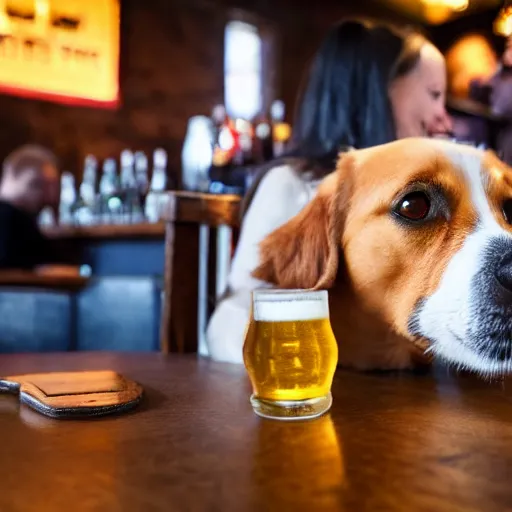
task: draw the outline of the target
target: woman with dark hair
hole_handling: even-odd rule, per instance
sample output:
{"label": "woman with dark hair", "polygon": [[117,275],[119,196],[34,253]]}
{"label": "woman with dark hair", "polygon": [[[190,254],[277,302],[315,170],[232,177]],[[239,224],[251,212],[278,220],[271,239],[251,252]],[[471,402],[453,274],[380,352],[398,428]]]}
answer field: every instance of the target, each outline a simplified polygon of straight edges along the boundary
{"label": "woman with dark hair", "polygon": [[244,199],[242,229],[232,266],[226,296],[218,305],[211,319],[207,333],[207,347],[200,347],[201,351],[218,360],[241,363],[244,332],[249,316],[252,289],[270,285],[254,279],[250,274],[258,265],[258,246],[263,238],[296,215],[311,199],[320,180],[333,170],[340,151],[370,147],[406,137],[427,136],[448,131],[450,122],[445,110],[446,72],[443,55],[422,36],[415,32],[402,32],[385,26],[356,21],[346,21],[334,27],[323,41],[312,62],[296,111],[291,148],[286,157],[264,166]]}

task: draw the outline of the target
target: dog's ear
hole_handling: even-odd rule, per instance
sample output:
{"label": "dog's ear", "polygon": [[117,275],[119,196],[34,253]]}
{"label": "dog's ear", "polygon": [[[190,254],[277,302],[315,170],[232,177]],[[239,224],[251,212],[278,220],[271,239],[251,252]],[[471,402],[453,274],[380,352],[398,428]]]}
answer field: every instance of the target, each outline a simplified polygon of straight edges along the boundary
{"label": "dog's ear", "polygon": [[338,270],[340,245],[346,206],[348,202],[348,190],[349,186],[348,169],[351,165],[352,157],[347,155],[340,160],[337,171],[328,176],[320,185],[315,198],[294,218],[273,232],[260,243],[260,265],[253,273],[254,277],[286,289],[295,288],[319,289],[332,287]]}

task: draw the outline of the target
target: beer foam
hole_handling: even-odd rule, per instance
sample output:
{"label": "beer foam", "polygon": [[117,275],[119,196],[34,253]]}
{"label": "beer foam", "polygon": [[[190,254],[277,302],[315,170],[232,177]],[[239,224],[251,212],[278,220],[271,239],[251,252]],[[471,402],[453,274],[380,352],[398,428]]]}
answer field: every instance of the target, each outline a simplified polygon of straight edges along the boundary
{"label": "beer foam", "polygon": [[253,315],[255,321],[265,321],[269,322],[288,321],[302,321],[329,318],[328,295],[327,291],[287,290],[265,290],[265,291],[253,291]]}

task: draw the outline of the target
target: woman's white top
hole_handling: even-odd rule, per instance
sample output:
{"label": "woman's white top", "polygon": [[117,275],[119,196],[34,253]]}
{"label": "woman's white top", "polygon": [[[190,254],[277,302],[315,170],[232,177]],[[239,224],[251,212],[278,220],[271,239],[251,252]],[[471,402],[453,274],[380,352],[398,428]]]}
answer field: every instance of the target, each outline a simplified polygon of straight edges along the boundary
{"label": "woman's white top", "polygon": [[236,363],[243,363],[242,353],[245,330],[249,317],[252,289],[272,286],[267,283],[258,280],[250,275],[259,265],[259,243],[269,234],[299,213],[313,197],[319,181],[309,181],[287,165],[274,167],[264,176],[257,189],[244,218],[228,281],[228,286],[231,293],[227,298],[219,302],[209,322],[206,335],[208,354],[214,360]]}

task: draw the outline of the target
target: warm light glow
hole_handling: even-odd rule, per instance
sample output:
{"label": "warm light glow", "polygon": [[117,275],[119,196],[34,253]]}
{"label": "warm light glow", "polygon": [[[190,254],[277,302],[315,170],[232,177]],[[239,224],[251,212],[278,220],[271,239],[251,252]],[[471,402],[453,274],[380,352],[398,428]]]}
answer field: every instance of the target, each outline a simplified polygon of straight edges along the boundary
{"label": "warm light glow", "polygon": [[49,29],[51,21],[50,18],[50,9],[49,0],[35,0],[35,18],[38,29],[40,32],[47,33]]}
{"label": "warm light glow", "polygon": [[49,16],[50,11],[49,0],[35,0],[35,10],[36,18],[41,19],[45,21],[47,21]]}
{"label": "warm light glow", "polygon": [[[95,104],[109,106],[117,106],[119,94],[118,74],[119,54],[119,0],[31,0],[0,0],[0,33],[7,36],[0,39],[0,92],[45,99],[71,104]],[[17,9],[23,16],[12,15]]]}
{"label": "warm light glow", "polygon": [[6,13],[6,0],[0,0],[0,35],[8,35],[10,32],[10,22],[8,17]]}
{"label": "warm light glow", "polygon": [[421,0],[423,6],[425,18],[432,24],[439,24],[444,22],[452,16],[453,12],[464,11],[468,6],[468,0]]}
{"label": "warm light glow", "polygon": [[445,54],[446,59],[449,88],[449,92],[454,96],[461,97],[468,97],[470,84],[474,80],[486,81],[496,72],[498,64],[498,57],[488,39],[482,35],[477,33],[472,33],[464,35],[455,41]]}
{"label": "warm light glow", "polygon": [[512,35],[512,6],[507,6],[501,10],[494,22],[493,29],[496,34],[507,37]]}
{"label": "warm light glow", "polygon": [[286,142],[290,139],[292,131],[291,126],[287,123],[281,122],[283,123],[276,123],[273,127],[274,132],[273,135],[274,140],[281,142]]}
{"label": "warm light glow", "polygon": [[421,0],[423,4],[428,5],[432,5],[430,6],[436,5],[445,7],[454,11],[461,11],[465,10],[468,6],[469,0]]}
{"label": "warm light glow", "polygon": [[[346,508],[345,492],[350,482],[347,476],[346,465],[342,441],[330,415],[326,415],[312,421],[286,425],[287,433],[275,429],[273,421],[253,422],[257,429],[250,439],[256,439],[255,451],[258,455],[252,458],[256,464],[261,465],[270,470],[275,468],[281,472],[285,471],[287,481],[298,482],[298,487],[302,487],[301,482],[313,489],[324,489],[317,495],[316,510],[350,510],[356,512],[357,508]],[[280,438],[276,448],[283,458],[270,457],[262,459],[262,454],[267,454],[269,445],[276,437]],[[257,487],[262,502],[266,502],[265,492],[271,492],[275,494],[276,490],[271,486]],[[305,477],[305,467],[314,469]],[[252,475],[260,475],[259,471]]]}
{"label": "warm light glow", "polygon": [[468,0],[422,0],[423,4],[436,5],[442,5],[445,7],[447,7],[453,11],[462,11],[467,9],[469,3]]}

